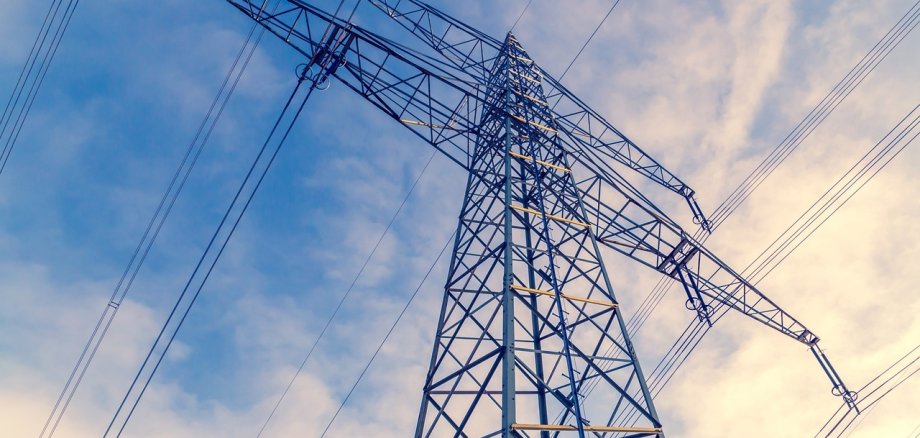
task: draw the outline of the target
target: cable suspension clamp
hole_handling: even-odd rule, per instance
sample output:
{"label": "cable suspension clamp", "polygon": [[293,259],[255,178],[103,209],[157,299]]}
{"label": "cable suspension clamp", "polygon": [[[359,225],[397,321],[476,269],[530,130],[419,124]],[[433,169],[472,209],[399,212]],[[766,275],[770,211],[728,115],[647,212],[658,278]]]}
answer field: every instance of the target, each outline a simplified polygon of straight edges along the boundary
{"label": "cable suspension clamp", "polygon": [[849,408],[855,410],[858,415],[860,411],[856,402],[858,398],[858,393],[848,389],[824,353],[817,344],[813,344],[809,348],[818,361],[823,370],[832,383],[832,394],[842,398]]}
{"label": "cable suspension clamp", "polygon": [[712,233],[712,224],[711,220],[707,219],[702,209],[697,202],[694,192],[687,187],[687,191],[684,195],[693,215],[693,222],[699,226],[708,233]]}
{"label": "cable suspension clamp", "polygon": [[345,56],[356,37],[345,28],[336,24],[330,24],[326,39],[316,49],[308,62],[299,66],[297,72],[299,80],[308,80],[312,82],[314,87],[321,90],[327,90],[331,84],[329,78],[342,66],[347,64]]}

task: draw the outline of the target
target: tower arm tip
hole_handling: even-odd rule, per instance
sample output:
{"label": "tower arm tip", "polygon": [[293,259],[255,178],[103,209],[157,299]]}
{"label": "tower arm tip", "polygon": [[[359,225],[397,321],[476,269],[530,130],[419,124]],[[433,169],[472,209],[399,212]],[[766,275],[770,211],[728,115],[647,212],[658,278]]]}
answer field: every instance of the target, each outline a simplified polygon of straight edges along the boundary
{"label": "tower arm tip", "polygon": [[699,205],[695,197],[695,193],[688,187],[689,194],[684,194],[685,199],[688,204],[693,215],[693,222],[699,226],[708,233],[712,233],[713,223],[705,215],[702,209]]}
{"label": "tower arm tip", "polygon": [[856,410],[857,414],[860,412],[856,402],[858,397],[858,393],[849,389],[845,384],[823,351],[817,344],[817,337],[815,341],[809,348],[819,363],[825,373],[830,380],[832,385],[832,394],[842,398],[849,408]]}

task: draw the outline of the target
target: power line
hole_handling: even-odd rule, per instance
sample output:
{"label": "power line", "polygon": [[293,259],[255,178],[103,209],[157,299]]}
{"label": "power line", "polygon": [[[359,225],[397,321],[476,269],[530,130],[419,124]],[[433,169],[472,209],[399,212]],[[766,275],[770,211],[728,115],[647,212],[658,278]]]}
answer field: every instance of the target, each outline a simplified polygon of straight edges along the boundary
{"label": "power line", "polygon": [[[61,9],[62,2],[57,0],[52,3],[32,50],[7,104],[2,117],[0,117],[0,140],[5,142],[3,148],[0,152],[0,175],[5,169],[18,138],[33,105],[38,92],[44,80],[72,18],[78,4],[80,0],[71,0],[64,9],[50,42],[48,37]],[[29,89],[23,100],[23,93],[28,85]],[[8,134],[5,141],[3,139],[4,134]],[[10,124],[15,114],[15,121]],[[44,55],[40,54],[44,49]],[[43,58],[39,63],[39,57]]]}
{"label": "power line", "polygon": [[[379,237],[343,295],[339,300],[333,312],[326,321],[319,334],[309,348],[307,353],[292,377],[287,384],[258,432],[257,437],[261,437],[294,384],[296,380],[302,372],[318,344],[323,338],[353,290],[356,284],[409,199],[434,158],[437,151],[433,151],[421,171],[416,177],[398,208],[391,217],[387,225]],[[529,0],[512,26],[513,29],[529,7],[533,0]],[[327,430],[338,415],[351,393],[350,392],[326,427]],[[405,311],[419,290],[416,290],[403,310]],[[377,354],[376,352],[363,370],[366,371]],[[363,371],[350,391],[354,390],[364,373]],[[336,17],[342,5],[342,1],[334,14]],[[388,340],[392,328],[383,341]],[[397,318],[396,323],[402,318],[402,312]],[[433,269],[434,263],[427,273]]]}
{"label": "power line", "polygon": [[334,414],[327,424],[320,437],[325,437],[335,420],[350,398],[370,367],[376,359],[383,347],[386,343],[425,283],[448,247],[456,235],[456,230],[447,240],[441,249],[438,255],[429,267],[425,274],[399,314],[392,324],[369,360],[356,379]]}
{"label": "power line", "polygon": [[[920,135],[920,130],[914,134],[914,129],[920,126],[920,113],[905,124],[905,122],[920,109],[918,104],[903,119],[864,155],[802,214],[780,236],[788,235],[784,241],[777,239],[743,270],[746,276],[750,276],[752,283],[756,285],[768,275],[870,181]],[[903,128],[886,145],[885,141],[899,128]],[[771,247],[775,247],[769,257],[762,258]],[[695,321],[699,326],[704,324],[699,321]],[[726,307],[720,317],[727,312]],[[869,156],[874,150],[876,155]],[[703,333],[709,330],[707,326]]]}
{"label": "power line", "polygon": [[333,312],[326,321],[318,336],[310,346],[306,355],[285,388],[258,432],[257,436],[260,437],[264,432],[296,380],[302,372],[306,364],[311,357],[318,344],[323,338],[351,293],[383,241],[388,234],[392,226],[407,203],[419,182],[432,162],[437,152],[435,149],[431,154],[422,169],[416,177],[402,201],[392,216],[370,252],[366,257],[362,265],[352,280],[349,286],[339,300]]}
{"label": "power line", "polygon": [[224,111],[264,34],[264,29],[260,32],[251,46],[255,30],[258,26],[254,24],[236,56],[195,135],[189,144],[184,155],[119,280],[99,318],[76,363],[72,369],[39,436],[53,436],[59,425],[109,329],[124,299],[127,295],[155,242],[218,122]]}
{"label": "power line", "polygon": [[568,72],[591,41],[607,20],[617,6],[621,0],[615,0],[615,1],[606,14],[598,24],[565,69],[558,79],[560,82]]}
{"label": "power line", "polygon": [[[866,405],[862,414],[857,414],[853,416],[836,437],[840,437],[845,433],[850,430],[859,426],[865,418],[883,398],[903,384],[918,372],[920,372],[920,367],[911,372],[871,402]],[[854,422],[858,419],[860,420],[854,426]]]}
{"label": "power line", "polygon": [[[756,270],[753,275],[761,275],[761,279],[771,272],[797,248],[822,225],[866,184],[904,150],[920,133],[915,134],[896,149],[897,143],[911,135],[910,131],[920,123],[920,117],[909,126],[885,148],[874,157],[848,182],[843,190],[847,190],[855,185],[859,178],[867,174],[873,165],[881,164],[850,193],[840,202],[814,227],[785,254],[764,273],[762,273],[766,267]],[[834,203],[844,196],[844,192],[843,191],[826,201],[820,213],[828,211]],[[774,253],[770,258],[775,258],[785,248],[781,247],[776,249]],[[816,221],[817,217],[809,221],[802,229]],[[799,231],[797,235],[805,231]],[[893,149],[894,153],[889,154]]]}
{"label": "power line", "polygon": [[[155,364],[135,397],[131,407],[118,430],[117,437],[123,432],[173,342],[216,265],[275,160],[304,108],[307,101],[320,84],[319,80],[312,78],[306,93],[262,169],[259,176],[238,213],[206,272],[192,295],[168,339],[160,352]],[[250,180],[265,155],[269,144],[286,116],[309,71],[309,66],[304,64],[302,71],[298,72],[297,84],[242,182],[190,277],[147,355],[114,415],[106,431],[105,436],[111,431],[122,410],[153,355],[189,289],[237,203],[240,199]],[[351,20],[360,4],[358,0],[347,19]],[[341,0],[335,14],[338,14],[345,0]],[[263,9],[269,0],[264,0]],[[328,34],[330,27],[324,32]]]}
{"label": "power line", "polygon": [[907,438],[915,438],[920,437],[920,423],[918,423],[918,425],[913,429],[911,431],[907,436]]}
{"label": "power line", "polygon": [[884,375],[890,371],[901,362],[907,359],[908,357],[919,349],[920,349],[920,344],[919,344],[906,353],[884,370],[868,382],[858,391],[861,392],[866,388],[874,383]]}
{"label": "power line", "polygon": [[[920,10],[914,11],[920,3],[918,0],[898,21],[870,50],[798,124],[717,208],[711,216],[713,230],[719,227],[759,186],[842,102],[901,42],[920,22]],[[628,320],[628,331],[638,331],[657,307],[674,283],[669,277],[662,277],[644,299],[637,310]],[[701,229],[693,235],[697,239],[704,243],[710,236]]]}
{"label": "power line", "polygon": [[[829,437],[836,433],[838,437],[847,432],[856,419],[868,413],[868,409],[874,407],[879,401],[920,371],[920,367],[912,371],[908,371],[920,360],[920,354],[892,373],[892,370],[920,349],[920,343],[912,349],[906,353],[884,370],[873,378],[859,389],[860,397],[857,405],[865,411],[862,415],[844,404],[840,406],[815,435],[816,438],[823,435]],[[887,385],[899,377],[901,380],[892,385]],[[882,390],[888,386],[886,390],[877,396],[873,397],[877,392]],[[837,431],[842,424],[843,428]],[[887,378],[879,382],[883,377]],[[848,423],[843,423],[849,419]]]}
{"label": "power line", "polygon": [[[920,22],[920,9],[915,10],[920,3],[918,0],[872,48],[837,84],[822,100],[763,161],[716,210],[712,217],[712,230],[718,228],[759,185],[774,170],[778,167],[805,138],[863,81]],[[661,277],[640,305],[638,309],[627,322],[627,329],[631,332],[638,331],[653,313],[675,282],[669,277]],[[710,235],[700,228],[693,236],[704,243]],[[679,351],[693,351],[699,343],[698,339],[691,348],[685,341]],[[704,336],[709,330],[708,326],[705,330],[698,328],[692,332],[694,336]],[[693,319],[685,331],[683,337],[693,324],[703,322]],[[740,197],[735,193],[744,193]],[[714,317],[713,323],[719,320]]]}
{"label": "power line", "polygon": [[61,3],[57,1],[53,1],[49,7],[42,24],[39,32],[36,36],[26,61],[23,65],[13,90],[8,100],[3,112],[0,116],[0,125],[4,125],[16,95],[21,92],[20,86],[30,73],[34,65],[33,57],[37,60],[39,48],[39,43],[44,43],[43,35],[46,36],[45,27],[49,24],[49,20],[53,20],[53,14],[56,15]]}
{"label": "power line", "polygon": [[530,6],[533,0],[528,0],[525,6],[516,19],[510,29],[510,31],[513,31]]}
{"label": "power line", "polygon": [[[779,236],[789,235],[782,243],[776,245],[779,238],[743,270],[744,275],[751,278],[752,284],[757,285],[858,192],[899,154],[920,135],[920,129],[914,134],[914,129],[920,126],[920,113],[910,119],[920,108],[918,104],[890,131],[864,155],[794,222]],[[695,317],[661,360],[650,378],[650,386],[654,389],[656,394],[666,385],[712,327]],[[713,308],[716,315],[712,320],[713,325],[727,313],[729,308],[720,303]],[[764,259],[760,257],[775,245],[776,247],[770,257]],[[898,128],[902,128],[888,143],[884,143]],[[799,224],[792,234],[787,233]],[[868,157],[875,150],[875,156]],[[861,162],[862,166],[854,173]],[[813,212],[806,218],[807,212]],[[755,267],[758,260],[762,261]]]}
{"label": "power line", "polygon": [[[291,126],[288,127],[277,147],[269,160],[255,186],[255,187],[249,195],[248,199],[242,209],[232,226],[232,227],[221,245],[219,250],[213,260],[210,267],[204,277],[204,280],[202,280],[200,285],[197,290],[192,297],[190,302],[185,309],[178,323],[172,333],[167,343],[155,365],[152,371],[144,384],[132,406],[118,432],[119,436],[121,434],[130,419],[131,415],[132,415],[155,373],[162,361],[165,356],[166,352],[175,338],[178,332],[186,318],[191,308],[201,291],[205,283],[209,277],[213,269],[224,250],[230,238],[234,232],[242,217],[245,212],[249,206],[255,194],[262,182],[269,168],[274,161],[282,145],[290,132],[294,122],[300,114],[303,109],[305,103],[307,99],[313,91],[315,87],[311,87],[310,90],[304,98],[304,103],[301,104],[296,114],[291,121]],[[198,269],[203,263],[205,258],[208,254],[208,252],[211,248],[211,244],[213,244],[221,231],[226,220],[230,214],[240,196],[250,177],[253,173],[253,171],[263,155],[269,142],[271,141],[276,129],[280,124],[292,101],[297,93],[297,88],[295,90],[288,102],[282,114],[272,131],[272,133],[266,141],[265,145],[263,145],[258,157],[257,157],[253,164],[253,166],[250,170],[237,193],[237,194],[224,216],[224,220],[222,220],[220,225],[211,240],[208,246],[208,249],[205,250],[205,254],[202,255],[202,259],[198,263],[198,267],[197,265],[195,271],[190,279],[188,284],[186,284],[186,290],[183,290],[172,312],[164,325],[163,330],[161,330],[160,334],[157,338],[157,340],[151,348],[151,350],[148,354],[140,370],[127,394],[125,396],[126,400],[134,388],[134,384],[138,382],[138,378],[146,366],[153,353],[155,348],[159,342],[167,327],[170,323],[173,317],[176,313],[177,308],[185,296],[190,284],[193,280],[198,271]],[[327,426],[327,431],[335,419],[335,418],[343,408],[349,397],[350,397],[360,381],[381,349],[383,345],[387,340],[390,336],[399,320],[403,315],[406,311],[417,293],[421,287],[419,284],[419,289],[417,289],[410,299],[406,306],[397,318],[396,323],[394,323],[390,330],[384,338],[383,342],[378,347],[367,366],[364,369],[358,379],[352,387],[345,399],[340,406],[338,410],[330,422]],[[125,406],[125,400],[123,400],[118,412],[116,412],[115,416],[109,426],[110,429],[121,411],[122,407]],[[430,274],[431,270],[433,269],[434,265],[432,265],[428,272]],[[587,40],[589,41],[593,38],[594,34]],[[886,164],[891,161],[890,159],[884,163]],[[793,250],[799,246],[797,244],[793,249]],[[786,258],[784,256],[780,261],[780,262]],[[812,234],[809,233],[806,237],[806,238]],[[428,275],[426,273],[425,278],[427,279]],[[442,249],[441,254],[443,254],[444,249]],[[300,81],[297,86],[300,87]],[[856,189],[858,191],[862,186]],[[613,7],[617,7],[615,3]],[[584,45],[581,49],[584,50]],[[604,24],[602,20],[601,25]],[[598,29],[601,28],[599,24]],[[766,272],[769,274],[770,270]],[[608,12],[608,16],[611,14]],[[598,31],[595,29],[595,33]],[[579,54],[582,52],[579,50]],[[578,55],[576,55],[576,60]],[[301,77],[301,82],[303,79]],[[835,208],[834,212],[837,210]],[[438,258],[440,259],[440,254]],[[366,267],[367,262],[365,262]],[[364,267],[362,267],[363,272]],[[606,17],[603,18],[606,20]],[[584,44],[587,45],[587,42]],[[571,67],[571,64],[568,66]],[[823,224],[823,220],[821,223]],[[106,433],[108,434],[108,430]],[[574,64],[574,58],[573,61]]]}
{"label": "power line", "polygon": [[[339,300],[333,312],[324,324],[319,334],[310,347],[306,355],[300,364],[278,399],[258,432],[257,437],[261,437],[295,382],[298,377],[302,372],[306,364],[311,357],[316,347],[325,335],[362,274],[366,268],[402,210],[411,196],[420,180],[422,178],[435,156],[437,151],[433,151],[421,171],[416,177],[398,208],[391,217],[387,225],[377,240],[370,253],[368,254],[359,270],[353,278],[347,290]],[[510,29],[513,29],[532,3],[532,0],[529,0]],[[326,428],[328,430],[338,413],[337,411]],[[365,368],[365,372],[376,356],[376,352]],[[405,307],[407,308],[412,299],[416,296],[414,293]],[[355,384],[357,385],[364,373],[362,372]],[[347,396],[339,410],[340,411],[348,397]],[[398,322],[402,315],[401,313],[396,322]],[[383,342],[389,337],[388,333]],[[339,14],[337,8],[335,15]],[[445,246],[445,249],[450,240],[450,238]],[[425,277],[427,280],[427,273]],[[430,274],[431,268],[428,273]]]}
{"label": "power line", "polygon": [[[910,137],[912,130],[920,124],[920,114],[911,120],[885,147],[878,148],[918,110],[917,106],[909,113],[852,167],[830,188],[839,187],[832,195],[829,189],[805,211],[810,212],[824,200],[824,204],[812,213],[808,220],[802,221],[804,213],[787,231],[800,222],[798,230],[788,237],[785,243],[794,241],[824,213],[834,206],[831,202],[838,202],[835,208],[816,226],[778,261],[774,258],[763,260],[754,272],[762,272],[766,266],[773,266],[758,279],[752,277],[752,283],[756,285],[793,251],[870,180],[920,134],[920,132]],[[651,388],[657,395],[683,364],[705,335],[712,327],[695,317],[659,362],[649,379]],[[729,311],[727,307],[719,303],[714,309],[716,317],[711,319],[714,324]],[[874,172],[862,181],[855,191],[849,190],[887,155],[887,160],[876,168]],[[742,271],[748,276],[757,259]],[[851,177],[854,168],[865,161],[863,167]],[[866,161],[867,155],[878,149],[872,160]],[[773,254],[788,247],[788,245],[780,245]],[[841,202],[841,195],[849,193]],[[899,150],[894,147],[900,145]],[[905,142],[901,141],[911,137]]]}
{"label": "power line", "polygon": [[[258,190],[304,108],[305,104],[316,88],[316,82],[311,81],[309,88],[287,125],[267,159],[263,159],[273,138],[287,115],[301,88],[306,70],[300,74],[295,88],[253,162],[194,269],[139,369],[107,428],[104,436],[108,436],[114,430],[124,408],[134,393],[158,347],[160,351],[156,360],[133,399],[130,409],[117,428],[116,436],[120,436],[124,430],[170,347],[207,281]],[[178,321],[172,329],[164,346],[160,345],[180,307],[215,245],[247,188],[259,165],[262,167],[242,206],[236,214],[228,231],[219,244],[219,248],[211,260],[196,289],[184,307]]]}
{"label": "power line", "polygon": [[757,167],[716,210],[711,217],[714,222],[720,222],[736,210],[741,203],[794,151],[852,92],[901,42],[917,25],[920,9],[914,11],[920,4],[919,0],[901,18],[844,77],[796,127]]}
{"label": "power line", "polygon": [[[865,410],[862,415],[858,416],[859,420],[849,431],[845,436],[848,438],[858,429],[865,420],[866,416],[874,410],[876,406],[872,406]],[[843,437],[842,433],[840,436]]]}

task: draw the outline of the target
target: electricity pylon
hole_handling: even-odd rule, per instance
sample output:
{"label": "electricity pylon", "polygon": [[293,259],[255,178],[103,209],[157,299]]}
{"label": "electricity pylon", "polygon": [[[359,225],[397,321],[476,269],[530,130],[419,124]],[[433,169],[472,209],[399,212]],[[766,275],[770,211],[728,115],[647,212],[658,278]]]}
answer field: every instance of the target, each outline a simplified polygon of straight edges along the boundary
{"label": "electricity pylon", "polygon": [[[302,54],[314,83],[337,79],[466,170],[468,176],[430,364],[424,387],[415,436],[554,436],[562,434],[639,437],[664,435],[599,249],[605,246],[682,283],[687,296],[687,306],[708,322],[713,303],[721,303],[809,347],[831,381],[833,391],[853,406],[854,398],[818,346],[818,337],[689,235],[629,181],[623,172],[635,173],[685,198],[697,223],[709,228],[690,188],[537,65],[511,33],[501,42],[420,1],[410,0],[379,0],[369,2],[415,37],[410,43],[396,42],[300,0],[283,0],[269,12],[264,1],[226,0]],[[628,411],[638,413],[639,420],[628,425],[615,423]]]}

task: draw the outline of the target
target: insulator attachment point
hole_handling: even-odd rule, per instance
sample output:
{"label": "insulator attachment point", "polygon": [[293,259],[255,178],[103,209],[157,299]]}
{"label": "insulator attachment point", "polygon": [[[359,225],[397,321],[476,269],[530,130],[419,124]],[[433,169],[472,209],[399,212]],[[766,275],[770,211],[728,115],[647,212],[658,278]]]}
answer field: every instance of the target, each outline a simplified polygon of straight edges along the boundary
{"label": "insulator attachment point", "polygon": [[701,314],[701,317],[703,317],[707,319],[712,316],[715,312],[715,308],[712,306],[705,304],[698,310]]}
{"label": "insulator attachment point", "polygon": [[305,63],[301,63],[295,67],[295,73],[299,80],[304,80],[310,78],[310,70],[314,67]]}
{"label": "insulator attachment point", "polygon": [[315,64],[305,64],[299,64],[295,70],[299,81],[308,80],[314,84],[314,88],[322,91],[326,90],[332,85],[328,74],[326,74],[322,68]]}
{"label": "insulator attachment point", "polygon": [[693,216],[693,223],[698,225],[706,231],[710,233],[712,232],[712,221],[707,219],[702,216]]}
{"label": "insulator attachment point", "polygon": [[685,305],[686,309],[688,310],[697,311],[700,307],[701,304],[702,306],[702,300],[699,299],[694,297],[691,297],[686,300]]}
{"label": "insulator attachment point", "polygon": [[849,404],[852,403],[853,405],[857,401],[858,397],[859,396],[857,392],[853,391],[849,391],[843,395],[843,399]]}
{"label": "insulator attachment point", "polygon": [[833,387],[831,391],[833,395],[838,397],[842,397],[848,404],[853,403],[858,399],[858,393],[854,391],[849,391],[839,385]]}

